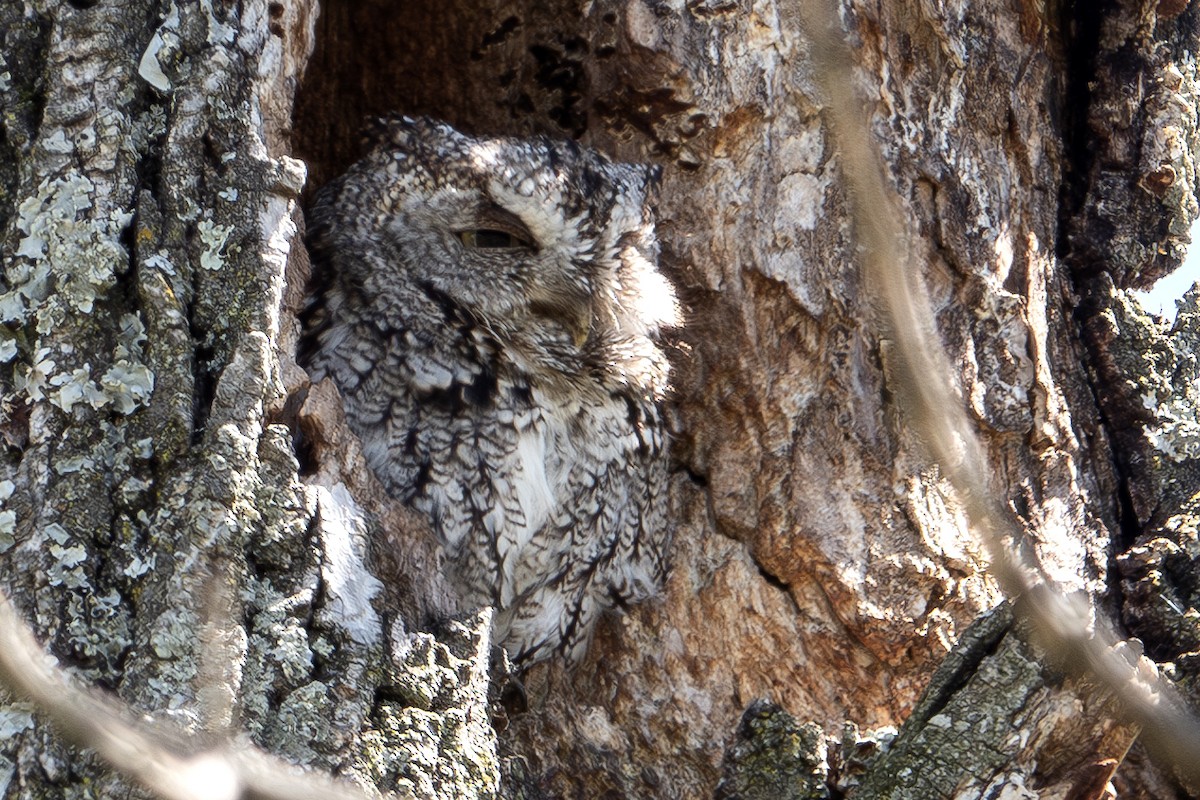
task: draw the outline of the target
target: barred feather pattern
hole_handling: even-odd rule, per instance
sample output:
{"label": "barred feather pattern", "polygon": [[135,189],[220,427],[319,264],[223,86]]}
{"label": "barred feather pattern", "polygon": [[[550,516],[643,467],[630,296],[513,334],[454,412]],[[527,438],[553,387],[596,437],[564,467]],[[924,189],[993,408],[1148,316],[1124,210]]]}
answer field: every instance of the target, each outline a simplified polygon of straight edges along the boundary
{"label": "barred feather pattern", "polygon": [[642,601],[657,592],[665,575],[669,538],[665,514],[666,446],[662,405],[668,384],[668,362],[658,340],[661,330],[679,323],[674,289],[660,273],[651,204],[657,173],[645,167],[618,163],[572,142],[538,138],[474,138],[433,120],[396,117],[377,122],[369,154],[319,193],[310,212],[310,247],[318,280],[307,323],[307,364],[315,380],[329,376],[341,390],[349,423],[362,440],[368,462],[390,493],[427,516],[446,553],[450,576],[466,603],[496,609],[494,637],[523,666],[558,653],[574,662],[583,656],[598,615],[611,606]]}

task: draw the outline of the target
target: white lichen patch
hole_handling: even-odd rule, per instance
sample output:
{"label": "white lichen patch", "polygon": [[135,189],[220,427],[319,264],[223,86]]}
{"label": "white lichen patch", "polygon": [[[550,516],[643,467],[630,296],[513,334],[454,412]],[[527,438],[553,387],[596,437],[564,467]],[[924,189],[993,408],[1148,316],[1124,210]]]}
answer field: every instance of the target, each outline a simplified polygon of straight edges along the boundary
{"label": "white lichen patch", "polygon": [[1144,426],[1144,435],[1151,446],[1168,461],[1177,463],[1200,458],[1200,359],[1196,352],[1200,331],[1200,289],[1193,287],[1178,303],[1178,315],[1169,333],[1161,324],[1152,322],[1132,296],[1127,297],[1127,302],[1138,323],[1147,327],[1157,325],[1159,349],[1149,351],[1141,357],[1145,373],[1137,379],[1141,386],[1141,400],[1143,407],[1153,415],[1154,421]]}
{"label": "white lichen patch", "polygon": [[154,386],[154,375],[144,364],[132,363],[126,359],[120,359],[107,370],[100,380],[105,399],[110,402],[119,413],[127,415],[149,402]]}
{"label": "white lichen patch", "polygon": [[159,54],[165,50],[164,30],[160,28],[153,35],[139,62],[138,73],[147,83],[162,92],[168,92],[173,88],[170,80],[162,69],[159,59]]}
{"label": "white lichen patch", "polygon": [[224,249],[229,236],[234,229],[230,226],[219,225],[209,219],[203,219],[198,223],[197,227],[200,238],[205,248],[200,257],[200,264],[202,268],[211,271],[220,270],[224,265]]}
{"label": "white lichen patch", "polygon": [[1143,395],[1143,404],[1155,414],[1156,424],[1146,426],[1145,435],[1152,446],[1165,457],[1176,462],[1200,458],[1200,422],[1197,418],[1197,400],[1200,396],[1200,387],[1193,383],[1190,390],[1181,395],[1171,397],[1160,403],[1153,395]]}
{"label": "white lichen patch", "polygon": [[136,579],[153,569],[156,563],[156,557],[153,553],[148,559],[143,559],[138,553],[132,553],[129,564],[123,569],[122,574],[131,579]]}
{"label": "white lichen patch", "polygon": [[16,224],[22,235],[15,254],[29,261],[13,265],[11,290],[0,298],[5,321],[25,322],[48,297],[52,284],[57,296],[79,312],[90,313],[96,300],[114,284],[117,266],[127,263],[129,257],[120,242],[120,235],[132,218],[132,211],[118,210],[95,217],[78,217],[92,207],[95,185],[86,177],[78,173],[42,182],[35,194],[19,205]]}
{"label": "white lichen patch", "polygon": [[106,401],[104,393],[98,389],[91,379],[90,366],[86,364],[70,373],[57,373],[48,379],[49,385],[59,387],[50,394],[50,402],[69,414],[77,403],[85,403],[95,408],[100,408]]}
{"label": "white lichen patch", "polygon": [[57,365],[56,361],[50,358],[50,348],[42,348],[37,351],[31,366],[18,366],[15,376],[16,390],[24,392],[31,401],[38,402],[45,400],[50,386],[49,381]]}

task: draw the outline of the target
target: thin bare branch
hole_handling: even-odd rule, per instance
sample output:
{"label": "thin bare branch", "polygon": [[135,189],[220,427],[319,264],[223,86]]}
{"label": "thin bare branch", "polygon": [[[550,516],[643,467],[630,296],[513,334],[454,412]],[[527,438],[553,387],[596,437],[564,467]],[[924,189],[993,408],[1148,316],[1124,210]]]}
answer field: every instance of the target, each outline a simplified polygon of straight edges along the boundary
{"label": "thin bare branch", "polygon": [[1018,605],[1040,635],[1039,639],[1059,665],[1089,673],[1111,691],[1130,720],[1142,726],[1142,737],[1152,749],[1192,778],[1200,780],[1200,724],[1173,687],[1122,647],[1110,627],[1100,622],[1092,626],[1092,611],[1070,601],[1043,580],[1033,565],[1023,562],[1017,544],[1022,531],[993,488],[982,446],[949,379],[953,372],[933,326],[933,314],[910,247],[910,231],[897,194],[888,181],[881,154],[871,138],[863,105],[855,93],[854,63],[832,1],[806,0],[800,6],[829,126],[841,153],[841,165],[849,190],[851,211],[862,253],[865,283],[882,306],[881,337],[893,343],[902,406],[924,445],[954,489],[971,524],[988,550],[992,573],[1006,593],[1022,600]]}
{"label": "thin bare branch", "polygon": [[242,797],[269,800],[366,800],[368,795],[317,773],[304,772],[249,746],[235,750],[229,746],[189,754],[191,740],[159,723],[133,719],[126,708],[114,700],[73,686],[54,659],[42,650],[6,595],[0,591],[0,682],[20,697],[27,698],[54,723],[63,736],[77,745],[93,750],[111,766],[165,800],[235,800]]}

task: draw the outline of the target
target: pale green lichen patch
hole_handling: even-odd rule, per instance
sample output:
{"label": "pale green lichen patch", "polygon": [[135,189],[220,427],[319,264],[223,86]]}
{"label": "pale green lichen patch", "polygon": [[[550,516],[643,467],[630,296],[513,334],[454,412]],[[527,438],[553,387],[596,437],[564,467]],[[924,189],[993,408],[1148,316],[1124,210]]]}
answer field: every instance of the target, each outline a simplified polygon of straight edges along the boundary
{"label": "pale green lichen patch", "polygon": [[117,358],[97,381],[93,381],[90,363],[67,372],[57,372],[58,362],[50,348],[39,348],[30,366],[18,365],[15,377],[16,389],[25,392],[30,401],[37,402],[47,400],[69,414],[77,404],[84,404],[94,409],[110,407],[123,415],[129,415],[149,402],[154,389],[154,375],[147,366],[140,361],[140,345],[131,349],[125,342],[116,347]]}
{"label": "pale green lichen patch", "polygon": [[130,641],[127,610],[121,607],[121,597],[115,590],[111,589],[103,593],[77,592],[71,594],[68,599],[65,617],[66,628],[76,652],[90,659],[112,662],[120,658]]}
{"label": "pale green lichen patch", "polygon": [[[128,261],[128,255],[119,238],[133,216],[130,211],[119,210],[88,216],[94,209],[95,184],[85,176],[76,173],[44,182],[17,207],[16,226],[22,235],[8,273],[10,290],[0,295],[0,321],[9,323],[0,334],[0,361],[13,361],[21,352],[21,334],[12,327],[32,325],[37,334],[46,337],[69,322],[72,316],[92,314],[96,303],[116,283],[117,273]],[[122,315],[112,363],[105,367],[79,362],[73,345],[65,341],[49,347],[31,343],[27,363],[16,365],[14,384],[32,402],[48,401],[69,415],[78,405],[98,409],[109,407],[126,416],[148,402],[153,390],[154,376],[141,360],[145,329],[134,314]]]}
{"label": "pale green lichen patch", "polygon": [[155,655],[161,659],[182,659],[190,656],[194,647],[195,633],[199,628],[199,620],[193,610],[183,608],[171,609],[159,617],[156,626],[149,639],[149,643]]}
{"label": "pale green lichen patch", "polygon": [[130,362],[123,359],[113,364],[102,377],[100,382],[103,392],[103,396],[107,401],[111,401],[116,411],[127,415],[148,402],[153,390],[154,376],[144,364]]}
{"label": "pale green lichen patch", "polygon": [[47,524],[43,529],[44,537],[59,545],[66,544],[71,538],[69,533],[61,524],[55,523]]}
{"label": "pale green lichen patch", "polygon": [[13,288],[0,299],[0,306],[6,321],[24,321],[48,296],[51,275],[57,295],[79,312],[90,313],[96,300],[115,283],[117,266],[127,263],[128,255],[118,239],[132,218],[132,211],[115,210],[105,215],[78,217],[92,208],[95,185],[85,176],[76,173],[43,182],[35,193],[19,205],[16,224],[22,235],[15,255],[28,259],[28,264],[14,268]]}
{"label": "pale green lichen patch", "polygon": [[[254,582],[246,605],[250,619],[248,656],[243,667],[243,725],[256,741],[273,746],[284,746],[296,733],[295,725],[310,729],[312,721],[303,718],[305,710],[303,699],[314,700],[316,704],[308,708],[311,713],[322,714],[328,712],[327,687],[320,683],[309,685],[315,669],[313,655],[318,648],[305,625],[310,616],[314,586],[301,586],[291,593],[281,592],[268,580]],[[289,698],[286,724],[275,712],[280,697]],[[288,744],[286,752],[303,760],[312,754],[309,750],[299,751]],[[325,648],[324,659],[332,655],[332,649]],[[308,748],[306,740],[301,747]]]}
{"label": "pale green lichen patch", "polygon": [[88,585],[89,579],[84,567],[88,559],[88,550],[64,527],[58,523],[51,523],[43,528],[43,535],[47,541],[42,547],[53,559],[46,569],[47,578],[50,585],[74,589],[82,588]]}
{"label": "pale green lichen patch", "polygon": [[224,265],[224,256],[223,252],[229,237],[233,230],[233,226],[220,225],[208,219],[203,219],[196,225],[204,249],[200,256],[200,264],[203,269],[214,271],[220,270]]}
{"label": "pale green lichen patch", "polygon": [[1179,461],[1200,458],[1200,426],[1195,415],[1196,409],[1195,403],[1184,398],[1173,398],[1164,403],[1159,403],[1154,397],[1146,397],[1146,407],[1154,412],[1158,423],[1146,427],[1146,436],[1152,447],[1172,461]]}
{"label": "pale green lichen patch", "polygon": [[[1200,343],[1200,292],[1194,287],[1178,303],[1178,314],[1170,332],[1156,331],[1155,349],[1145,355],[1146,374],[1140,378],[1143,406],[1154,415],[1154,422],[1145,427],[1146,436],[1152,447],[1165,458],[1176,463],[1200,458],[1200,419],[1196,416],[1200,403],[1200,360],[1196,354]],[[1153,326],[1149,319],[1142,319],[1143,326]]]}
{"label": "pale green lichen patch", "polygon": [[268,579],[254,584],[248,605],[254,611],[250,631],[252,658],[246,666],[245,683],[249,686],[258,687],[265,691],[248,691],[245,702],[257,712],[248,715],[249,719],[260,720],[268,713],[269,690],[281,686],[298,687],[308,680],[314,669],[311,645],[307,629],[302,624],[311,609],[313,594],[311,587],[302,587],[288,595],[277,590]]}
{"label": "pale green lichen patch", "polygon": [[130,557],[130,561],[122,571],[123,576],[131,579],[135,579],[140,577],[153,569],[157,560],[156,556],[152,554],[146,559],[135,553]]}
{"label": "pale green lichen patch", "polygon": [[[16,704],[0,705],[0,743],[9,742],[21,733],[34,727],[34,720],[31,704]],[[7,789],[15,772],[15,765],[11,760],[0,756],[0,796],[6,796]]]}
{"label": "pale green lichen patch", "polygon": [[272,733],[264,743],[271,750],[284,753],[288,756],[303,763],[312,763],[318,759],[319,753],[311,747],[311,743],[330,741],[334,707],[329,692],[329,688],[319,681],[314,681],[296,689],[285,698],[274,713],[275,718]]}
{"label": "pale green lichen patch", "polygon": [[1177,302],[1179,311],[1172,325],[1146,314],[1133,293],[1109,287],[1102,289],[1104,306],[1093,325],[1106,339],[1106,355],[1123,385],[1120,390],[1127,397],[1125,413],[1130,419],[1119,423],[1127,426],[1131,422],[1142,430],[1144,457],[1155,465],[1151,470],[1139,469],[1133,480],[1158,486],[1145,503],[1148,508],[1157,506],[1164,490],[1181,478],[1189,463],[1200,461],[1200,422],[1196,413],[1200,404],[1200,359],[1196,356],[1200,343],[1200,294],[1195,287]]}
{"label": "pale green lichen patch", "polygon": [[88,556],[88,551],[80,544],[74,544],[69,546],[52,545],[47,549],[57,562],[51,566],[48,576],[50,585],[64,585],[71,588],[76,588],[85,585],[86,579],[73,569],[84,562]]}
{"label": "pale green lichen patch", "polygon": [[215,13],[212,0],[201,0],[200,4],[208,27],[207,40],[209,45],[224,44],[230,44],[235,41],[236,33],[235,28],[226,23]]}
{"label": "pale green lichen patch", "polygon": [[[50,386],[59,387],[50,393],[50,402],[69,414],[75,404],[82,402],[98,409],[105,401],[105,396],[91,380],[90,365],[86,365],[69,373],[59,373],[51,375],[48,379]],[[60,473],[64,472],[63,465],[56,465]]]}
{"label": "pale green lichen patch", "polygon": [[404,659],[405,669],[396,675],[393,689],[408,706],[427,711],[432,709],[436,698],[443,692],[452,688],[458,681],[457,672],[445,663],[444,647],[440,647],[431,634],[416,633],[409,635],[407,641],[401,644],[407,649]]}
{"label": "pale green lichen patch", "polygon": [[25,393],[32,402],[39,402],[45,400],[50,387],[49,380],[57,365],[56,361],[50,357],[51,353],[50,348],[41,348],[37,352],[31,365],[27,367],[23,366],[18,367],[15,377],[16,389]]}

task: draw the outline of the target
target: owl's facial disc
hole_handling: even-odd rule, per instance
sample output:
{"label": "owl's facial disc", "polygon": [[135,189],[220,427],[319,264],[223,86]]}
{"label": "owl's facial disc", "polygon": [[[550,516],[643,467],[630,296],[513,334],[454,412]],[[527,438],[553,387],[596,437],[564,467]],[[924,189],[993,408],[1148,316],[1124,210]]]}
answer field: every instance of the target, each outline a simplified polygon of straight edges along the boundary
{"label": "owl's facial disc", "polygon": [[[499,205],[489,204],[475,210],[469,220],[470,227],[460,225],[455,235],[464,248],[480,257],[500,260],[495,263],[508,263],[508,259],[519,259],[531,270],[540,249],[534,234],[519,217]],[[547,271],[538,278],[524,283],[528,295],[526,307],[531,315],[556,324],[565,331],[576,348],[582,347],[591,332],[592,310],[589,287],[569,280],[565,271],[560,272],[561,266],[553,268],[546,262]]]}

